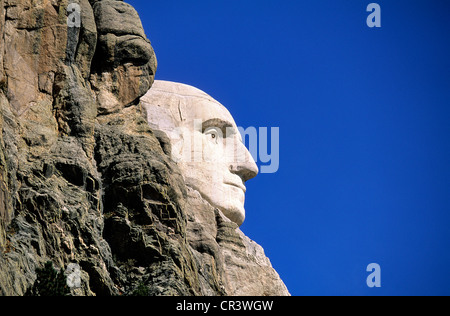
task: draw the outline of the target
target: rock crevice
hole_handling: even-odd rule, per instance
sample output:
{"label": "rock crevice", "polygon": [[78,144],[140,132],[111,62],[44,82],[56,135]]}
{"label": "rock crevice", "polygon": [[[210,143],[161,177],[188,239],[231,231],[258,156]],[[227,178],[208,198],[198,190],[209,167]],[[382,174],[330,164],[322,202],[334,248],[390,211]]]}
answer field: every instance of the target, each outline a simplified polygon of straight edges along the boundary
{"label": "rock crevice", "polygon": [[[161,135],[151,129],[141,108],[140,99],[152,86],[157,66],[156,56],[134,8],[123,1],[105,0],[0,0],[0,141],[0,295],[24,295],[36,279],[36,270],[50,260],[55,267],[65,269],[73,262],[80,267],[81,285],[70,289],[72,295],[132,295],[137,288],[144,286],[149,295],[289,295],[288,291],[259,246],[252,242],[233,224],[186,185],[178,167],[169,157],[170,143]],[[68,10],[70,3],[80,7],[79,25],[70,17],[78,11]]]}

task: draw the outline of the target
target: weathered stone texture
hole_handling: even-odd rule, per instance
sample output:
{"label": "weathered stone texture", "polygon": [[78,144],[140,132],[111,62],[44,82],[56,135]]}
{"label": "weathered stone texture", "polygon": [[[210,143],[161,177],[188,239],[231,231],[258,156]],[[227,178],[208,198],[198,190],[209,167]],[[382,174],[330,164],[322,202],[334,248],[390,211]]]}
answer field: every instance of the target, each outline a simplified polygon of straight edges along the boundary
{"label": "weathered stone texture", "polygon": [[[56,268],[66,268],[71,262],[81,266],[81,288],[71,290],[73,295],[129,295],[139,286],[146,285],[151,295],[211,295],[260,294],[274,295],[289,294],[260,249],[185,185],[177,166],[167,155],[169,144],[151,130],[141,110],[139,101],[152,85],[157,65],[155,54],[145,34],[137,13],[131,6],[121,1],[55,0],[0,0],[0,257],[0,295],[23,295],[36,279],[36,269],[51,260]],[[81,27],[69,27],[67,23],[68,3],[77,3],[81,9]]]}

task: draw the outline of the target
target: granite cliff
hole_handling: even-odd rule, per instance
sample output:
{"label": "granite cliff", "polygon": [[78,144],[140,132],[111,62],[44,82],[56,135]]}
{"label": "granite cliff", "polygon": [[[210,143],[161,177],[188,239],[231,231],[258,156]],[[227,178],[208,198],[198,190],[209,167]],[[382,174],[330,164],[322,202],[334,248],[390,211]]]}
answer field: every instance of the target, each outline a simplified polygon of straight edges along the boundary
{"label": "granite cliff", "polygon": [[152,87],[157,67],[155,54],[134,8],[123,1],[105,0],[0,0],[0,258],[0,295],[24,295],[36,280],[36,271],[50,261],[59,269],[74,263],[80,267],[81,285],[70,290],[73,295],[129,295],[142,286],[149,295],[290,295],[285,286],[271,265],[262,248],[243,234],[238,227],[186,185],[178,167],[169,157],[167,139],[151,130],[139,100]]}

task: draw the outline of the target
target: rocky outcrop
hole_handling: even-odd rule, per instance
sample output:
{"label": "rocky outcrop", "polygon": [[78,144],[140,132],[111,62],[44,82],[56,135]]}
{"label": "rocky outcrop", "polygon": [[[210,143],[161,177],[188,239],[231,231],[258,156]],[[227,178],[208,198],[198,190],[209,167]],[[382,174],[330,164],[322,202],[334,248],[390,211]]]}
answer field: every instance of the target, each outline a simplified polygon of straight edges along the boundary
{"label": "rocky outcrop", "polygon": [[243,234],[236,224],[228,219],[218,210],[205,201],[198,192],[188,188],[188,202],[189,208],[188,213],[187,236],[199,273],[199,281],[201,285],[202,295],[206,295],[257,296],[280,296],[289,295],[287,288],[271,265],[270,260],[265,256],[263,248]]}
{"label": "rocky outcrop", "polygon": [[287,290],[258,245],[251,241],[232,223],[200,197],[197,192],[186,186],[177,166],[167,154],[170,146],[164,138],[151,130],[140,105],[140,99],[152,86],[157,64],[155,54],[134,8],[122,1],[104,0],[0,0],[0,147],[0,295],[22,295],[34,284],[37,269],[50,260],[56,267],[65,269],[72,262],[81,267],[81,286],[71,290],[73,295],[130,295],[138,286],[146,286],[149,295],[288,295]]}

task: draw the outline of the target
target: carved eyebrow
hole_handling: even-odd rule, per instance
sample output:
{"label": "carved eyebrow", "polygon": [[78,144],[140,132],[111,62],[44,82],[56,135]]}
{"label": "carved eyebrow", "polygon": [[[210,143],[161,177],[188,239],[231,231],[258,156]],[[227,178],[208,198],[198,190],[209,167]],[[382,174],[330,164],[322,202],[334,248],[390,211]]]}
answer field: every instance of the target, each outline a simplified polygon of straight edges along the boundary
{"label": "carved eyebrow", "polygon": [[203,133],[209,128],[218,128],[222,130],[223,135],[224,135],[231,136],[226,133],[229,132],[231,127],[233,130],[233,134],[235,133],[233,124],[227,121],[220,119],[216,118],[214,119],[210,119],[202,123],[202,133]]}

